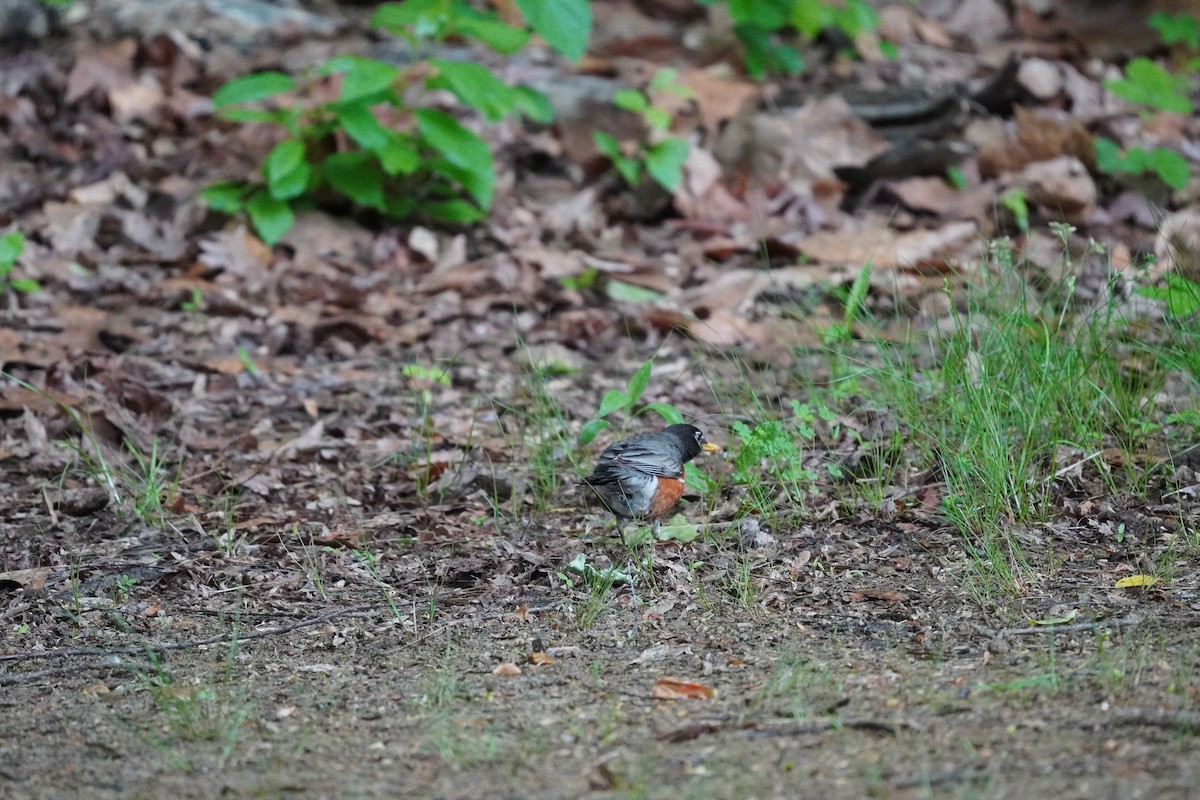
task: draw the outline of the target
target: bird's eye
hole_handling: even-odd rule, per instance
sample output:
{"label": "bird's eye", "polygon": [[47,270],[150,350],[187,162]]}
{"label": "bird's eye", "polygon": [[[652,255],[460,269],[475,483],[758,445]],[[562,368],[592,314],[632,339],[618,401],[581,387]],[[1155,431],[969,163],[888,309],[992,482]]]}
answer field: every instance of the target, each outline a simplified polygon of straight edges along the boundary
{"label": "bird's eye", "polygon": [[703,440],[703,433],[698,430],[694,432],[694,438],[699,442]]}

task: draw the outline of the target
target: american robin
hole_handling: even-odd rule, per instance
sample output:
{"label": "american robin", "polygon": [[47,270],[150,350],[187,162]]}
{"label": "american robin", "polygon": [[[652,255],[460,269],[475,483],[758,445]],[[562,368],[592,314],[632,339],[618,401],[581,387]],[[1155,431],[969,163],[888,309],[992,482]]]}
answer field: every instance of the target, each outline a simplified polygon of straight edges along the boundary
{"label": "american robin", "polygon": [[707,442],[702,431],[691,424],[673,424],[658,432],[642,434],[614,443],[604,450],[593,472],[581,482],[592,488],[607,508],[616,515],[619,529],[625,522],[636,519],[656,521],[668,515],[684,493],[684,465],[702,452],[713,452],[721,450],[717,445]]}

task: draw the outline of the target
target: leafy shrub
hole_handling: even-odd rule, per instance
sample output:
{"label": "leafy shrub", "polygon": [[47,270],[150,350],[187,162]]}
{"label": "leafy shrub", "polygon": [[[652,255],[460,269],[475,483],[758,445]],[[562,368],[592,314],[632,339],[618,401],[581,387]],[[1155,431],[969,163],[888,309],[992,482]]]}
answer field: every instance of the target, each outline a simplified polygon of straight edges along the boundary
{"label": "leafy shrub", "polygon": [[[214,96],[214,108],[228,121],[277,124],[286,136],[268,155],[262,166],[263,183],[225,182],[207,188],[202,196],[216,210],[228,213],[246,212],[259,236],[272,245],[293,225],[295,207],[329,192],[396,219],[417,215],[439,221],[465,224],[483,219],[491,205],[495,180],[492,154],[485,141],[447,112],[432,107],[420,91],[446,90],[492,123],[515,113],[546,124],[554,116],[547,97],[526,86],[509,86],[482,65],[431,57],[403,67],[361,56],[336,56],[299,81],[280,72],[263,72],[229,81]],[[477,41],[506,56],[527,45],[531,29],[569,59],[583,56],[592,20],[587,0],[517,0],[529,27],[518,27],[458,0],[408,0],[379,7],[371,24],[408,40],[418,52],[423,45],[452,37]],[[339,95],[327,100],[326,82],[340,80]]]}
{"label": "leafy shrub", "polygon": [[[798,51],[786,41],[786,35],[795,34],[811,39],[826,29],[837,29],[852,39],[860,34],[874,29],[878,24],[878,15],[866,0],[849,0],[839,3],[828,0],[723,0],[733,21],[735,33],[744,47],[744,62],[747,73],[757,80],[771,73],[798,74],[804,69],[804,61]],[[700,0],[707,5],[712,5],[722,0]]]}
{"label": "leafy shrub", "polygon": [[[1127,101],[1159,111],[1189,115],[1194,112],[1194,105],[1189,97],[1190,83],[1188,77],[1171,73],[1147,57],[1137,57],[1128,62],[1123,71],[1123,77],[1105,82],[1105,88]],[[1191,175],[1191,168],[1187,159],[1176,151],[1161,146],[1150,150],[1136,146],[1123,151],[1113,140],[1097,136],[1095,143],[1098,169],[1109,174],[1155,174],[1171,189],[1180,189],[1187,185]],[[1195,50],[1200,43],[1196,18],[1185,14],[1173,16],[1160,12],[1151,16],[1147,23],[1159,32],[1165,44],[1183,43]],[[1198,63],[1194,58],[1186,69],[1194,74]]]}
{"label": "leafy shrub", "polygon": [[11,276],[17,261],[24,250],[24,236],[19,230],[0,236],[0,290],[7,292],[11,290],[20,293],[32,293],[40,291],[40,285],[34,279]]}
{"label": "leafy shrub", "polygon": [[[678,136],[667,135],[671,121],[670,112],[654,105],[648,95],[636,89],[622,89],[615,94],[613,102],[617,107],[639,114],[650,128],[651,140],[638,143],[636,153],[626,155],[620,142],[609,133],[594,130],[593,136],[598,149],[612,161],[613,165],[629,185],[637,185],[643,170],[667,191],[674,191],[682,179],[682,167],[688,155],[688,143]],[[691,90],[677,83],[677,70],[665,68],[658,71],[648,85],[651,92],[669,92],[685,98],[693,97]]]}

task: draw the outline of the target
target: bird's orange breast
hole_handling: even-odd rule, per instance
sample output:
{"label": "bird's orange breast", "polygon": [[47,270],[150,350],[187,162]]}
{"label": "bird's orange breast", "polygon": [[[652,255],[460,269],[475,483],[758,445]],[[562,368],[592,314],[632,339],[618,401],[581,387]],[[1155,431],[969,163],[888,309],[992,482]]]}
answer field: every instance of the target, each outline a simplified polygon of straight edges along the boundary
{"label": "bird's orange breast", "polygon": [[682,478],[658,476],[657,481],[657,489],[649,504],[647,516],[651,518],[660,518],[666,516],[675,506],[683,495],[685,483]]}

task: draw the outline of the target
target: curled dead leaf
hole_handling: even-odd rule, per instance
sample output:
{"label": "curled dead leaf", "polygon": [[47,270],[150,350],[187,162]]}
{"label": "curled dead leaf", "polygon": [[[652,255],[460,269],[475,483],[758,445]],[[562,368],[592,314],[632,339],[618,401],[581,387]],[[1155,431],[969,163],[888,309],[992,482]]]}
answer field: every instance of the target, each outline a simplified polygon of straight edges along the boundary
{"label": "curled dead leaf", "polygon": [[519,676],[523,673],[519,666],[511,662],[505,662],[495,667],[492,672],[495,676],[514,677]]}
{"label": "curled dead leaf", "polygon": [[717,692],[715,688],[700,683],[687,681],[682,679],[668,676],[664,676],[657,679],[653,684],[652,697],[656,699],[710,699],[716,696]]}

